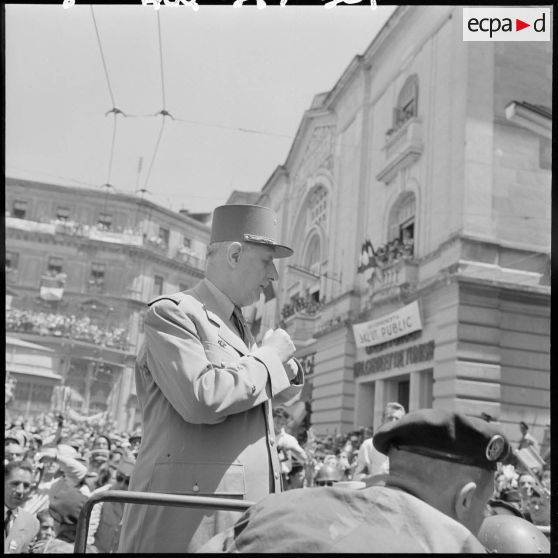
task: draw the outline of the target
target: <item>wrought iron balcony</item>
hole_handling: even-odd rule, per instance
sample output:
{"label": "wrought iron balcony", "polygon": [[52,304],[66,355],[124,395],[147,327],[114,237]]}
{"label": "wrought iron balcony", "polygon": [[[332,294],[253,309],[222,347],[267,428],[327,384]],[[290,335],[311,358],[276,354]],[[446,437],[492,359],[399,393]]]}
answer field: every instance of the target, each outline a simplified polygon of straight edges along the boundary
{"label": "wrought iron balcony", "polygon": [[98,241],[135,246],[143,246],[143,240],[142,235],[131,230],[117,231],[106,230],[99,226],[91,226],[71,221],[67,221],[53,220],[49,222],[39,222],[30,220],[11,217],[6,217],[5,221],[6,229],[15,229],[23,231],[55,235],[59,234],[69,236],[87,238]]}
{"label": "wrought iron balcony", "polygon": [[290,302],[284,305],[281,311],[282,318],[286,319],[295,314],[303,314],[311,317],[316,315],[319,310],[323,307],[323,301],[317,301],[310,297],[297,297]]}
{"label": "wrought iron balcony", "polygon": [[105,280],[97,278],[99,279],[89,279],[87,283],[87,292],[93,294],[103,294],[105,291],[105,286],[104,281]]}
{"label": "wrought iron balcony", "polygon": [[310,340],[314,335],[319,312],[324,306],[323,301],[317,301],[310,297],[298,297],[289,303],[284,305],[281,311],[282,319],[281,325],[297,343],[304,342]]}
{"label": "wrought iron balcony", "polygon": [[410,256],[401,256],[398,258],[382,263],[375,267],[371,276],[368,280],[371,291],[371,296],[376,300],[389,297],[400,293],[401,289],[410,288],[417,284],[418,274],[418,263]]}
{"label": "wrought iron balcony", "polygon": [[205,260],[202,258],[195,252],[184,247],[182,247],[177,250],[175,257],[178,261],[185,263],[189,265],[198,269],[204,269],[205,265]]}

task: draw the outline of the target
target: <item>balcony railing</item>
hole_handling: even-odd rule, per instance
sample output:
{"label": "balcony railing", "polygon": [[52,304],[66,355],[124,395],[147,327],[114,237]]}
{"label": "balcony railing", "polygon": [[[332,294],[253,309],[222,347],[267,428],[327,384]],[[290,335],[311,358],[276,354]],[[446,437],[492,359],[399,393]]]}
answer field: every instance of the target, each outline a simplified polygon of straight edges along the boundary
{"label": "balcony railing", "polygon": [[144,243],[142,234],[130,230],[118,231],[111,231],[97,225],[93,226],[85,225],[71,221],[63,221],[57,220],[49,222],[38,222],[30,220],[11,217],[6,217],[5,222],[6,228],[11,228],[31,232],[35,232],[54,235],[59,234],[70,236],[75,236],[105,242],[137,246],[143,246]]}
{"label": "balcony railing", "polygon": [[101,346],[113,348],[126,351],[129,347],[127,328],[103,323],[98,323],[87,316],[83,317],[50,312],[40,312],[8,308],[6,312],[6,331],[74,339]]}
{"label": "balcony railing", "polygon": [[195,252],[185,247],[180,247],[177,251],[175,256],[178,261],[185,263],[189,265],[198,269],[204,269],[205,265],[205,259],[201,257]]}
{"label": "balcony railing", "polygon": [[317,301],[310,297],[298,297],[283,306],[281,313],[282,317],[281,326],[286,329],[293,339],[299,342],[308,340],[313,337],[318,314],[324,305],[324,301]]}
{"label": "balcony railing", "polygon": [[401,287],[415,285],[418,278],[418,263],[413,259],[409,257],[400,257],[385,264],[377,266],[368,282],[371,286],[372,294],[376,300],[383,297],[389,296],[396,291],[399,292]]}
{"label": "balcony railing", "polygon": [[308,316],[315,316],[323,306],[324,302],[322,301],[317,301],[310,297],[296,297],[293,301],[284,305],[281,311],[281,315],[284,320],[297,313],[304,314]]}
{"label": "balcony railing", "polygon": [[[147,237],[136,231],[127,230],[121,231],[111,231],[100,225],[90,226],[77,223],[57,220],[45,223],[11,217],[6,217],[5,222],[7,228],[53,235],[60,234],[103,242],[142,247],[152,250],[160,254],[168,255],[169,249],[168,243],[158,236]],[[199,269],[203,269],[205,265],[205,259],[191,250],[180,248],[175,255],[179,260]]]}
{"label": "balcony railing", "polygon": [[103,294],[105,291],[105,284],[103,279],[89,279],[87,283],[87,292],[91,294]]}

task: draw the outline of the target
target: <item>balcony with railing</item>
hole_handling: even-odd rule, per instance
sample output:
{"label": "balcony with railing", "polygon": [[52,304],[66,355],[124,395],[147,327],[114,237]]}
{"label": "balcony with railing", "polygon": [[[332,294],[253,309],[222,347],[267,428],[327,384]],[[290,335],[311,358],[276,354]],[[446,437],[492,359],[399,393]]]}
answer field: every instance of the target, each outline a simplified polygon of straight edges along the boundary
{"label": "balcony with railing", "polygon": [[77,316],[73,314],[66,314],[55,312],[42,312],[12,308],[7,308],[6,313],[6,328],[7,332],[53,337],[66,338],[94,345],[125,351],[131,347],[128,336],[128,328],[119,326],[115,324],[107,324],[105,320],[91,318],[90,316]]}
{"label": "balcony with railing", "polygon": [[105,283],[104,279],[99,277],[100,278],[91,278],[87,281],[86,288],[87,293],[92,294],[105,294]]}
{"label": "balcony with railing", "polygon": [[92,226],[86,225],[72,221],[54,220],[47,222],[40,222],[12,217],[6,215],[5,222],[6,229],[12,229],[31,232],[55,235],[58,234],[69,236],[87,238],[98,241],[136,246],[144,246],[143,237],[141,233],[129,229],[125,229],[121,231],[113,231],[100,224]]}
{"label": "balcony with railing", "polygon": [[405,120],[397,127],[391,128],[386,132],[384,149],[385,153],[385,162],[382,169],[376,176],[378,180],[387,184],[392,180],[398,171],[406,167],[414,162],[419,158],[423,151],[422,132],[422,124],[420,119],[414,116]]}
{"label": "balcony with railing", "polygon": [[205,269],[205,259],[199,256],[199,254],[192,250],[186,247],[180,247],[175,254],[175,258],[179,261],[193,267],[197,269]]}
{"label": "balcony with railing", "polygon": [[324,306],[323,301],[317,301],[311,296],[305,297],[297,297],[293,299],[288,303],[283,305],[281,312],[282,321],[281,325],[295,341],[302,342],[310,340],[313,336],[319,312]]}
{"label": "balcony with railing", "polygon": [[[5,222],[6,228],[34,233],[70,236],[114,244],[142,247],[161,255],[169,256],[169,247],[167,242],[159,236],[148,237],[137,231],[126,229],[116,231],[110,230],[101,224],[90,226],[70,221],[54,220],[50,222],[40,222],[7,216]],[[205,259],[187,248],[180,248],[175,255],[178,260],[200,270],[205,268]]]}
{"label": "balcony with railing", "polygon": [[371,268],[372,272],[368,280],[370,287],[372,297],[376,300],[390,296],[401,291],[401,288],[409,288],[416,284],[418,277],[418,263],[414,257],[414,244],[412,239],[403,242],[399,239],[396,239],[383,246],[378,247],[375,251],[374,260],[374,264]]}

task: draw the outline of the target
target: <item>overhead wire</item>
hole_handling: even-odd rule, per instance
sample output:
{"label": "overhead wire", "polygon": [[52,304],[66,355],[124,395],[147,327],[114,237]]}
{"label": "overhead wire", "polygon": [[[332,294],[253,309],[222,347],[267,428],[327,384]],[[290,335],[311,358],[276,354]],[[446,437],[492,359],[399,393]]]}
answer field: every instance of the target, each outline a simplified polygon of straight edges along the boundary
{"label": "overhead wire", "polygon": [[112,168],[114,155],[114,151],[116,138],[117,128],[117,115],[118,114],[114,113],[113,126],[113,130],[111,146],[109,158],[109,162],[107,178],[107,185],[110,184],[112,172]]}
{"label": "overhead wire", "polygon": [[162,38],[162,34],[159,11],[157,14],[158,37],[161,81],[162,101],[163,107],[155,116],[161,115],[163,118],[157,139],[155,145],[153,153],[144,184],[144,189],[147,189],[152,170],[154,166],[163,134],[166,122],[166,118],[169,117],[174,120],[174,117],[167,111],[166,106],[165,83],[164,76],[164,72]]}
{"label": "overhead wire", "polygon": [[106,79],[110,97],[111,98],[112,106],[115,107],[115,102],[107,67],[102,46],[99,32],[94,12],[93,5],[90,5],[90,8],[93,20],[95,30],[98,44],[100,51],[101,57]]}
{"label": "overhead wire", "polygon": [[111,186],[111,181],[117,130],[117,119],[118,115],[126,116],[126,114],[116,106],[113,90],[111,85],[110,78],[103,49],[99,31],[93,7],[91,4],[90,8],[100,53],[108,89],[112,104],[112,108],[104,114],[106,116],[111,113],[113,114],[113,125],[111,147],[110,149],[106,184],[101,187],[107,187],[105,206],[108,199],[108,193]]}
{"label": "overhead wire", "polygon": [[160,15],[158,11],[157,12],[158,37],[159,47],[160,68],[161,80],[162,95],[163,105],[163,110],[166,110],[166,104],[165,85],[164,74],[163,55],[162,40],[162,36],[160,20]]}
{"label": "overhead wire", "polygon": [[144,184],[144,188],[146,188],[148,184],[158,151],[161,140],[163,133],[166,121],[165,116],[163,118],[159,132],[156,142],[153,155],[150,163]]}

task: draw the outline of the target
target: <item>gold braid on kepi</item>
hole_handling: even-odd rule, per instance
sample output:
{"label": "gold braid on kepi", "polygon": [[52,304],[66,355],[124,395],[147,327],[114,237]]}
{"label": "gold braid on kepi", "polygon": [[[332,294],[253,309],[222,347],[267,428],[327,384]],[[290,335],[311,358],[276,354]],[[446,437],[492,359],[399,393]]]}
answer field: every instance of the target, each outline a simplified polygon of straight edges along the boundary
{"label": "gold braid on kepi", "polygon": [[293,253],[292,249],[279,242],[278,220],[276,214],[272,209],[262,206],[242,204],[230,204],[217,207],[213,213],[210,243],[228,241],[246,242],[263,245],[273,248],[275,258],[290,257]]}

